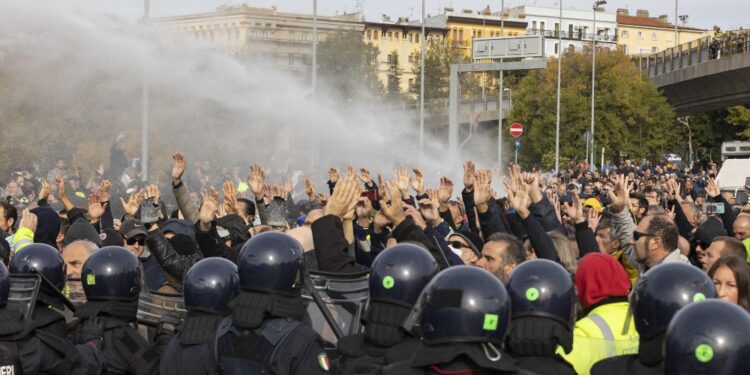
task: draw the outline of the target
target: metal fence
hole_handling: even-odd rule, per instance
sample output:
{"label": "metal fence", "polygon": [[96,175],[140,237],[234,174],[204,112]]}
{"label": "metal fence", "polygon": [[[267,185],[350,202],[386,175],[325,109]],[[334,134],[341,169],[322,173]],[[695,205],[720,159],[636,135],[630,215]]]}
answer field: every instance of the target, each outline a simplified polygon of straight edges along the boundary
{"label": "metal fence", "polygon": [[716,38],[711,36],[698,39],[682,44],[676,47],[669,48],[657,53],[641,57],[639,61],[639,67],[650,77],[656,76],[699,64],[707,61],[720,59],[739,54],[748,53],[750,49],[750,30],[740,30],[726,33],[724,37]]}

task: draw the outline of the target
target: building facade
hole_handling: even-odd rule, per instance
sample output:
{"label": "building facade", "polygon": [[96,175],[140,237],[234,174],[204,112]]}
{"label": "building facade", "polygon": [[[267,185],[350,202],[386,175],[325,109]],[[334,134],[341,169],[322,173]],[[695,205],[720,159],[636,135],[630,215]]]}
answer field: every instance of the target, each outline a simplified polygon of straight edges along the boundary
{"label": "building facade", "polygon": [[[165,33],[177,36],[190,36],[214,43],[243,62],[249,64],[266,64],[305,74],[310,73],[312,61],[312,44],[313,40],[312,15],[279,12],[276,7],[266,8],[253,7],[244,5],[219,6],[215,12],[169,17],[155,18],[151,21]],[[317,16],[318,41],[325,40],[327,35],[340,31],[350,31],[363,32],[364,28],[361,15],[357,13],[338,16]]]}
{"label": "building facade", "polygon": [[647,10],[637,10],[635,15],[630,15],[628,9],[617,9],[618,35],[618,45],[627,55],[640,56],[659,52],[665,49],[673,47],[677,44],[686,43],[708,35],[706,30],[682,26],[678,26],[676,34],[674,24],[669,23],[667,14],[652,18]]}
{"label": "building facade", "polygon": [[[364,41],[378,48],[378,76],[384,86],[387,86],[389,75],[393,66],[397,66],[400,76],[400,86],[401,92],[408,92],[419,81],[414,72],[414,68],[420,65],[422,36],[421,23],[411,21],[407,18],[400,18],[394,21],[385,16],[379,22],[364,22]],[[426,40],[439,40],[445,37],[446,29],[433,27],[425,27]]]}
{"label": "building facade", "polygon": [[500,15],[493,15],[489,7],[482,11],[477,12],[465,9],[459,13],[455,12],[453,8],[446,7],[443,14],[426,18],[426,25],[432,27],[446,30],[446,36],[448,41],[460,49],[465,59],[471,59],[472,55],[472,40],[475,38],[488,38],[504,36],[512,36],[525,35],[527,26],[526,21],[522,20],[505,17],[502,20]]}
{"label": "building facade", "polygon": [[[591,49],[594,33],[594,10],[584,10],[562,9],[562,25],[560,25],[560,8],[531,5],[525,5],[509,9],[507,12],[509,16],[523,20],[527,23],[525,35],[542,35],[545,39],[545,57],[557,57],[560,49],[558,37],[562,36],[562,48],[571,51],[585,51]],[[600,8],[596,13],[597,48],[607,48],[613,50],[617,49],[617,25],[615,12],[608,12]]]}

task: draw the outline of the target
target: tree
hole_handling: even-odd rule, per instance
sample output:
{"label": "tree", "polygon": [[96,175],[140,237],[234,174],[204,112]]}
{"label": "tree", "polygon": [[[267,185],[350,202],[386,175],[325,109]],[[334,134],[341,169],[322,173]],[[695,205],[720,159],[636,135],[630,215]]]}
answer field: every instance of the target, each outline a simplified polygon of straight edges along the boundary
{"label": "tree", "polygon": [[[595,119],[595,146],[600,156],[602,146],[608,156],[622,151],[635,158],[651,157],[672,151],[678,141],[673,135],[677,132],[672,108],[654,86],[623,53],[603,49],[597,52],[597,73]],[[522,79],[514,92],[514,107],[508,119],[508,124],[518,120],[525,126],[524,143],[519,155],[520,160],[536,163],[543,159],[545,168],[554,166],[557,68],[557,60],[550,60],[546,69],[531,72]],[[591,53],[566,53],[563,60],[561,91],[560,152],[561,158],[585,160],[586,143],[583,136],[590,128]]]}
{"label": "tree", "polygon": [[744,138],[750,138],[750,108],[743,106],[735,106],[727,109],[727,114],[726,121],[730,124],[735,126],[741,128],[737,135]]}
{"label": "tree", "polygon": [[[464,58],[460,49],[445,39],[428,39],[425,57],[425,100],[440,99],[447,99],[449,94],[449,85],[450,65],[468,62]],[[476,93],[479,89],[478,80],[474,74],[466,73],[460,75],[461,94]],[[411,90],[419,100],[420,90],[421,70],[420,63],[414,65],[413,71],[416,77],[416,82],[414,86]]]}
{"label": "tree", "polygon": [[318,45],[318,71],[321,82],[326,88],[344,98],[352,99],[357,98],[378,97],[382,95],[383,87],[377,76],[378,60],[378,49],[374,46],[363,42],[362,32],[348,31],[340,31],[330,35]]}
{"label": "tree", "polygon": [[388,100],[392,102],[397,102],[404,98],[401,92],[401,76],[402,74],[399,68],[399,56],[397,50],[393,50],[388,57],[388,67],[387,78],[386,95]]}

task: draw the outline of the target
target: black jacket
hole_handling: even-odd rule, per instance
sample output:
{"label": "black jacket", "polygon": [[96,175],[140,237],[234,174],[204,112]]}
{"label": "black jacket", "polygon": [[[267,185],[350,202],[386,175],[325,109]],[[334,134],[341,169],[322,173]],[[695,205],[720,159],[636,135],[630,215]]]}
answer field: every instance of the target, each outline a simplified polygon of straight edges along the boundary
{"label": "black jacket", "polygon": [[389,375],[412,375],[433,374],[439,371],[446,373],[466,373],[470,370],[472,374],[534,374],[520,368],[510,356],[505,353],[500,353],[500,358],[495,361],[488,359],[480,343],[457,343],[455,344],[445,344],[433,346],[420,345],[411,360],[398,362],[383,368],[380,374]]}
{"label": "black jacket", "polygon": [[632,355],[624,355],[608,358],[595,363],[590,372],[591,375],[659,375],[664,374],[663,362],[658,365],[651,367],[647,366],[640,362],[637,354]]}
{"label": "black jacket", "polygon": [[179,280],[183,279],[184,275],[191,266],[203,258],[201,253],[197,252],[189,256],[178,254],[169,242],[159,230],[148,232],[147,241],[148,247],[151,253],[157,260],[164,270],[170,275]]}

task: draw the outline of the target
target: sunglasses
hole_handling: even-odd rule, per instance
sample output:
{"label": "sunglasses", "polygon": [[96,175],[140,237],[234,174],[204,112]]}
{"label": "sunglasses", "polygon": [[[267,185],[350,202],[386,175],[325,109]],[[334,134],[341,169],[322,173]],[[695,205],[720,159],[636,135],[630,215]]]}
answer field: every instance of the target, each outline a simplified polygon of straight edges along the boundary
{"label": "sunglasses", "polygon": [[130,238],[132,239],[127,239],[126,242],[127,244],[132,246],[133,245],[136,243],[141,246],[145,246],[144,245],[146,241],[145,238]]}
{"label": "sunglasses", "polygon": [[452,247],[457,249],[464,248],[470,248],[470,246],[458,241],[449,241],[448,244]]}
{"label": "sunglasses", "polygon": [[643,237],[659,237],[652,234],[641,232],[634,230],[633,233],[633,240],[636,241]]}

